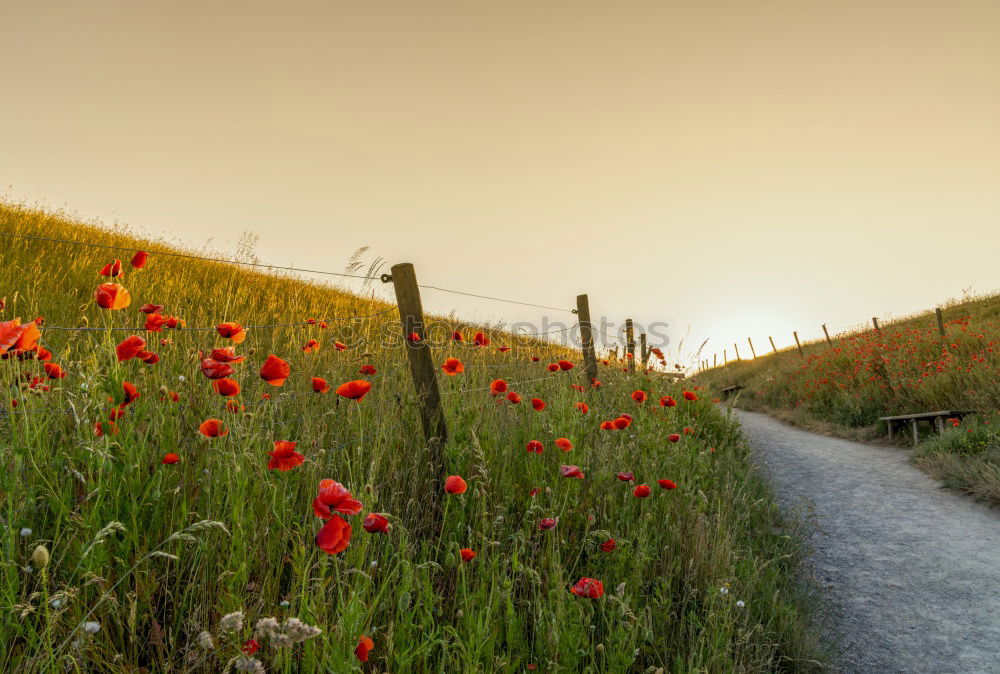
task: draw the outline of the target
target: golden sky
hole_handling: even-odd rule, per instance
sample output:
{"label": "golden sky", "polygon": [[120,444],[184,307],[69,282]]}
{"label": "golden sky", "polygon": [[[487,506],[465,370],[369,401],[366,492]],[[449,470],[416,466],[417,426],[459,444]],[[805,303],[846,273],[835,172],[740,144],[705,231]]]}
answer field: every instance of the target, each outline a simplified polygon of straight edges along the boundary
{"label": "golden sky", "polygon": [[[834,328],[923,309],[963,292],[1000,289],[1000,1],[744,0],[693,2],[475,1],[453,2],[104,2],[2,0],[0,7],[0,187],[8,197],[97,217],[230,252],[245,229],[261,234],[258,255],[269,262],[339,270],[362,244],[391,262],[412,261],[421,282],[569,307],[578,292],[589,292],[594,316],[668,322],[673,343],[709,340],[708,354],[752,336],[760,352],[770,333],[780,346],[792,343],[791,330],[815,339],[824,321]],[[538,320],[537,310],[426,291],[425,308],[479,318]]]}

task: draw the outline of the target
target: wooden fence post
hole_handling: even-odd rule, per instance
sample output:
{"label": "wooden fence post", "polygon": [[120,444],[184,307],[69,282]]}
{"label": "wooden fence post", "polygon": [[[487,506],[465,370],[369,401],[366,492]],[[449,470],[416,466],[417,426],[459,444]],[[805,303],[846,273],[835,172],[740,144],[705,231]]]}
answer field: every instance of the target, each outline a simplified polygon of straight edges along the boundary
{"label": "wooden fence post", "polygon": [[597,379],[598,372],[589,307],[588,294],[577,295],[577,312],[581,338],[581,342],[588,387]]}
{"label": "wooden fence post", "polygon": [[751,338],[748,337],[748,341],[751,351],[753,359],[757,359],[756,358],[755,350],[752,343]]}
{"label": "wooden fence post", "polygon": [[734,348],[736,359],[737,361],[741,360],[739,353],[737,344],[735,342],[734,344]]}
{"label": "wooden fence post", "polygon": [[[391,280],[394,286],[403,332],[403,343],[405,344],[425,437],[432,450],[432,460],[437,464],[441,480],[444,476],[444,467],[442,447],[447,438],[447,430],[438,387],[436,369],[432,359],[429,345],[425,340],[425,329],[421,298],[413,265],[409,263],[401,263],[391,267]],[[414,342],[409,339],[410,333],[416,333],[420,339]]]}
{"label": "wooden fence post", "polygon": [[879,331],[880,330],[877,317],[872,317],[872,321],[875,331]]}
{"label": "wooden fence post", "polygon": [[728,364],[728,360],[727,351],[725,348],[723,352],[724,358],[724,365],[726,365]]}
{"label": "wooden fence post", "polygon": [[713,364],[712,366],[713,368],[717,366],[717,353],[713,353]]}
{"label": "wooden fence post", "polygon": [[826,324],[823,324],[822,327],[824,333],[826,337],[826,341],[828,342],[828,346],[832,347],[832,342],[828,332]]}
{"label": "wooden fence post", "polygon": [[648,358],[647,341],[647,337],[646,333],[640,333],[640,351],[642,362],[643,369],[645,369]]}
{"label": "wooden fence post", "polygon": [[772,347],[772,349],[775,355],[778,353],[772,338],[773,337],[769,336],[769,340]]}
{"label": "wooden fence post", "polygon": [[798,336],[797,332],[796,330],[793,334],[800,356],[800,357],[804,357],[804,355]]}
{"label": "wooden fence post", "polygon": [[626,321],[626,333],[627,353],[626,358],[628,361],[627,367],[630,372],[635,370],[635,339],[632,319],[628,318]]}
{"label": "wooden fence post", "polygon": [[944,326],[942,309],[939,307],[935,309],[936,320],[938,332],[942,337],[946,334]]}

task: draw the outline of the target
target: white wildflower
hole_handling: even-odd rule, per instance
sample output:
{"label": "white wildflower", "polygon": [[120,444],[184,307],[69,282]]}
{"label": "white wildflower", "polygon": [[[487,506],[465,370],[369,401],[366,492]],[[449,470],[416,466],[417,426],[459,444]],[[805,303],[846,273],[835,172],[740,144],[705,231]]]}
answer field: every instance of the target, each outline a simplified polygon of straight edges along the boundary
{"label": "white wildflower", "polygon": [[240,632],[243,628],[244,615],[240,610],[223,616],[220,621],[220,628],[226,632]]}
{"label": "white wildflower", "polygon": [[213,650],[215,646],[212,636],[209,632],[203,631],[196,637],[196,641],[199,647],[205,650]]}
{"label": "white wildflower", "polygon": [[234,665],[234,669],[238,671],[249,672],[256,674],[263,674],[265,670],[262,663],[255,658],[244,655],[236,659]]}
{"label": "white wildflower", "polygon": [[739,600],[735,603],[738,608],[742,608],[745,607],[745,603],[743,600]]}
{"label": "white wildflower", "polygon": [[31,528],[27,527],[22,527],[19,532],[21,537],[28,537],[32,535],[33,534],[33,530]]}
{"label": "white wildflower", "polygon": [[100,629],[100,623],[96,621],[84,621],[81,626],[84,632],[91,634],[96,634]]}

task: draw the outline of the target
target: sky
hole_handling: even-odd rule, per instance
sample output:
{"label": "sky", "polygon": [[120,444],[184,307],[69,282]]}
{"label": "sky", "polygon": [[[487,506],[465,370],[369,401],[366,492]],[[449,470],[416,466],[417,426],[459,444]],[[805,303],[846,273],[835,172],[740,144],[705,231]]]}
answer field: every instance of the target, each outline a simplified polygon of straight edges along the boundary
{"label": "sky", "polygon": [[[231,254],[244,231],[259,234],[256,255],[270,263],[341,271],[359,246],[390,263],[413,262],[421,283],[565,308],[587,292],[593,316],[658,327],[687,357],[706,338],[703,358],[752,340],[760,353],[771,335],[780,348],[793,343],[792,330],[807,340],[871,320],[908,314],[969,293],[1000,290],[1000,39],[1000,4],[993,0],[805,0],[612,2],[515,0],[500,2],[194,2],[74,1],[0,2],[0,193],[7,199],[56,208]],[[424,309],[479,320],[573,320],[569,314],[425,290]]]}

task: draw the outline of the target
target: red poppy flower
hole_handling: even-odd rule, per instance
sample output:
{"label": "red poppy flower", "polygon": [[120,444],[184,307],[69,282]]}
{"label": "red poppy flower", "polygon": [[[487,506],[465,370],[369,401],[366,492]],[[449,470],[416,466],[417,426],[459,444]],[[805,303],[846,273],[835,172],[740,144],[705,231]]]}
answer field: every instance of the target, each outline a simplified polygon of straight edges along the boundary
{"label": "red poppy flower", "polygon": [[502,394],[506,392],[508,387],[506,381],[502,379],[496,379],[491,382],[490,387],[491,394],[495,396]]}
{"label": "red poppy flower", "polygon": [[676,401],[672,397],[668,395],[669,396],[664,396],[659,399],[660,405],[664,407],[672,407],[676,406]]}
{"label": "red poppy flower", "polygon": [[571,478],[584,479],[585,475],[578,466],[572,465],[562,465],[560,468],[560,472],[563,477]]}
{"label": "red poppy flower", "polygon": [[148,365],[153,365],[159,362],[159,357],[156,353],[144,350],[140,350],[135,357],[142,361]]}
{"label": "red poppy flower", "polygon": [[584,391],[584,387],[582,385],[578,385],[574,384],[575,385],[571,385],[571,390],[578,392],[582,392]]}
{"label": "red poppy flower", "polygon": [[148,313],[145,321],[144,328],[147,332],[162,332],[163,327],[167,321],[168,318],[158,313]]}
{"label": "red poppy flower", "polygon": [[647,393],[641,390],[635,390],[631,395],[632,400],[638,403],[644,403],[647,399]]}
{"label": "red poppy flower", "polygon": [[334,347],[335,347],[337,351],[343,351],[347,349],[347,345],[344,344],[338,341],[334,341]]}
{"label": "red poppy flower", "polygon": [[551,372],[555,372],[559,370],[559,366],[555,363],[552,363],[547,366],[547,370]]}
{"label": "red poppy flower", "polygon": [[541,488],[537,487],[533,487],[529,492],[529,497],[534,497],[538,495],[541,491]]}
{"label": "red poppy flower", "polygon": [[540,454],[543,453],[543,446],[541,442],[536,440],[530,440],[526,446],[527,452]]}
{"label": "red poppy flower", "polygon": [[468,562],[477,556],[477,553],[470,548],[461,548],[460,551],[461,558],[463,562]]}
{"label": "red poppy flower", "polygon": [[141,394],[133,384],[124,380],[123,385],[124,395],[122,405],[127,405],[133,402],[139,398]]}
{"label": "red poppy flower", "polygon": [[248,639],[243,645],[241,650],[245,654],[249,656],[255,654],[260,648],[260,644],[254,639]]}
{"label": "red poppy flower", "polygon": [[139,309],[140,312],[148,314],[156,313],[160,313],[164,309],[164,305],[159,305],[148,303],[142,305]]}
{"label": "red poppy flower", "polygon": [[538,362],[540,359],[540,357],[536,356],[532,356],[531,359],[532,362]]}
{"label": "red poppy flower", "polygon": [[121,342],[116,348],[117,357],[119,361],[127,361],[137,356],[139,352],[145,349],[146,345],[146,341],[141,337],[133,335],[128,337]]}
{"label": "red poppy flower", "polygon": [[457,374],[464,372],[464,366],[460,360],[456,358],[447,358],[441,368],[448,376],[454,376]]}
{"label": "red poppy flower", "polygon": [[572,450],[573,446],[570,440],[564,437],[560,437],[555,440],[555,445],[561,450],[565,452]]}
{"label": "red poppy flower", "polygon": [[283,386],[290,374],[290,365],[285,361],[271,353],[264,363],[260,371],[260,377],[269,384],[273,386]]}
{"label": "red poppy flower", "polygon": [[666,479],[659,479],[658,482],[659,486],[664,489],[676,489],[677,485],[672,480]]}
{"label": "red poppy flower", "polygon": [[288,441],[274,441],[274,451],[269,452],[270,459],[267,467],[271,470],[287,471],[303,463],[305,457],[301,454],[295,451],[296,443]]}
{"label": "red poppy flower", "polygon": [[687,435],[693,435],[694,433],[694,429],[690,427],[684,427],[683,429],[683,433]]}
{"label": "red poppy flower", "polygon": [[415,332],[412,332],[407,335],[407,341],[413,343],[417,343],[421,341],[421,338],[419,334]]}
{"label": "red poppy flower", "polygon": [[168,399],[173,402],[178,402],[179,400],[179,395],[177,392],[173,391],[168,391],[167,396]]}
{"label": "red poppy flower", "polygon": [[175,316],[166,316],[165,319],[164,326],[170,329],[182,328],[186,326],[186,322],[179,318]]}
{"label": "red poppy flower", "polygon": [[316,339],[311,339],[306,342],[306,344],[302,347],[302,351],[307,354],[314,353],[318,352],[320,348],[320,344]]}
{"label": "red poppy flower", "polygon": [[513,404],[520,404],[521,398],[519,394],[511,390],[506,396],[507,400]]}
{"label": "red poppy flower", "polygon": [[604,594],[603,582],[592,578],[582,577],[578,582],[571,587],[571,592],[575,595],[584,598],[601,598]]}
{"label": "red poppy flower", "polygon": [[599,380],[595,378],[594,377],[591,381],[592,388],[596,389],[601,387],[603,383]]}
{"label": "red poppy flower", "polygon": [[132,297],[124,287],[116,283],[101,283],[94,292],[94,299],[99,307],[103,309],[123,309],[132,303]]}
{"label": "red poppy flower", "polygon": [[649,496],[651,492],[650,488],[646,484],[641,484],[636,486],[633,492],[633,495],[638,498],[645,498]]}
{"label": "red poppy flower", "polygon": [[615,422],[606,420],[601,422],[600,426],[600,430],[616,430]]}
{"label": "red poppy flower", "polygon": [[107,435],[116,435],[119,431],[117,424],[113,421],[102,422],[104,421],[99,421],[95,423],[94,432],[95,436],[101,437]]}
{"label": "red poppy flower", "polygon": [[233,413],[238,413],[245,410],[245,406],[234,399],[231,398],[226,401],[225,408],[228,412]]}
{"label": "red poppy flower", "polygon": [[499,352],[504,353],[508,352],[511,348],[507,346],[501,346],[497,348]]}
{"label": "red poppy flower", "polygon": [[448,476],[445,481],[445,491],[450,494],[464,494],[467,490],[467,485],[464,479],[459,476]]}
{"label": "red poppy flower", "polygon": [[201,359],[200,368],[203,373],[208,379],[213,380],[221,379],[233,374],[235,370],[232,366],[226,363],[217,361],[210,358]]}
{"label": "red poppy flower", "polygon": [[363,506],[361,502],[353,498],[352,494],[340,483],[331,479],[324,479],[319,482],[317,497],[313,500],[313,511],[316,516],[327,519],[333,516],[333,512],[349,515],[355,515],[359,513]]}
{"label": "red poppy flower", "polygon": [[207,437],[212,438],[226,436],[229,432],[224,426],[222,421],[217,419],[208,419],[202,423],[199,427],[200,432]]}
{"label": "red poppy flower", "polygon": [[546,406],[545,402],[538,398],[532,398],[531,403],[534,409],[538,411],[542,411]]}
{"label": "red poppy flower", "polygon": [[675,443],[679,442],[680,438],[680,434],[674,433],[669,435],[668,435],[667,439],[671,442]]}
{"label": "red poppy flower", "polygon": [[697,396],[694,392],[688,391],[683,391],[683,396],[686,400],[690,401],[694,401],[699,400]]}
{"label": "red poppy flower", "polygon": [[122,276],[122,261],[116,258],[114,261],[107,264],[100,270],[99,274],[103,276],[115,278]]}
{"label": "red poppy flower", "polygon": [[452,339],[457,342],[463,342],[464,338],[461,332],[457,331],[453,331],[452,335]]}
{"label": "red poppy flower", "polygon": [[476,332],[474,336],[474,346],[485,347],[490,345],[490,339],[482,332]]}
{"label": "red poppy flower", "polygon": [[312,383],[312,389],[315,393],[319,393],[324,394],[329,392],[330,388],[329,384],[325,379],[318,377],[313,377],[311,381]]}
{"label": "red poppy flower", "polygon": [[544,518],[539,521],[538,526],[539,530],[551,530],[556,526],[558,522],[558,518]]}
{"label": "red poppy flower", "polygon": [[558,366],[562,371],[566,371],[570,370],[574,368],[574,364],[572,362],[565,360],[558,360]]}
{"label": "red poppy flower", "polygon": [[589,412],[589,408],[587,404],[583,402],[576,402],[575,406],[582,414],[586,414]]}
{"label": "red poppy flower", "polygon": [[349,545],[352,530],[351,526],[344,518],[336,516],[331,516],[320,529],[315,538],[316,545],[323,551],[334,556],[344,551]]}
{"label": "red poppy flower", "polygon": [[375,375],[377,371],[375,367],[369,364],[365,364],[360,368],[359,373],[363,375],[369,375],[367,376]]}
{"label": "red poppy flower", "polygon": [[109,416],[109,420],[113,422],[120,420],[125,414],[126,408],[123,404],[115,407],[110,411]]}
{"label": "red poppy flower", "polygon": [[364,380],[354,380],[342,384],[336,389],[336,393],[341,396],[349,399],[361,401],[366,394],[371,390],[372,386],[371,382]]}
{"label": "red poppy flower", "polygon": [[180,458],[177,454],[173,453],[166,453],[162,459],[161,463],[165,465],[170,465],[175,464],[179,462]]}
{"label": "red poppy flower", "polygon": [[210,354],[210,358],[221,363],[230,363],[237,364],[244,361],[245,357],[236,355],[233,347],[213,349]]}
{"label": "red poppy flower", "polygon": [[359,643],[354,652],[359,661],[363,662],[367,662],[369,657],[369,652],[373,650],[374,644],[371,638],[362,635],[359,639]]}
{"label": "red poppy flower", "polygon": [[148,259],[149,254],[145,251],[137,251],[132,258],[130,262],[132,267],[138,269],[142,269],[146,266]]}
{"label": "red poppy flower", "polygon": [[613,539],[609,539],[601,543],[600,547],[602,551],[606,553],[610,552],[614,550],[616,546],[616,541]]}
{"label": "red poppy flower", "polygon": [[388,533],[390,527],[388,519],[384,515],[375,513],[369,513],[365,518],[363,522],[363,528],[370,533]]}
{"label": "red poppy flower", "polygon": [[229,397],[237,395],[240,393],[240,386],[237,381],[230,379],[223,378],[212,381],[213,390],[218,394],[222,396]]}
{"label": "red poppy flower", "polygon": [[45,363],[43,367],[46,374],[50,379],[60,379],[66,377],[66,372],[60,365],[51,363]]}
{"label": "red poppy flower", "polygon": [[231,339],[236,344],[242,343],[246,337],[246,333],[244,329],[239,323],[231,322],[226,322],[216,326],[217,331],[222,337]]}

